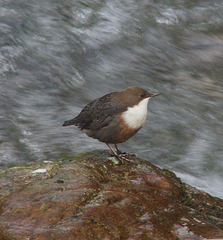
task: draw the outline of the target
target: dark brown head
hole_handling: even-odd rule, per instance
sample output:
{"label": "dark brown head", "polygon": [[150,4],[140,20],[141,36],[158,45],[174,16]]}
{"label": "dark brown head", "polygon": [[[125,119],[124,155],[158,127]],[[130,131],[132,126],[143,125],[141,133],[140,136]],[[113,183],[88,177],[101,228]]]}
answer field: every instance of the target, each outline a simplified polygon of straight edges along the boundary
{"label": "dark brown head", "polygon": [[154,97],[159,95],[159,93],[153,94],[150,93],[144,89],[139,87],[133,86],[131,87],[129,87],[121,91],[116,93],[113,98],[113,101],[117,102],[128,107],[132,107],[136,105],[141,101],[144,99]]}

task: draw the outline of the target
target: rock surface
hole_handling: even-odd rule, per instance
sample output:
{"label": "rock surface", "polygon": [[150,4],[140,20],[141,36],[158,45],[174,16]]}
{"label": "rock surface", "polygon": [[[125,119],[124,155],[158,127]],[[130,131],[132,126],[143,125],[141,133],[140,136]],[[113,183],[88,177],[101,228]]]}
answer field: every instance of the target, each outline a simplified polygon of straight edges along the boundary
{"label": "rock surface", "polygon": [[39,240],[64,239],[68,240],[109,239],[113,240],[120,239],[152,239],[163,240],[169,239],[173,240],[200,239],[223,239],[223,200],[218,199],[185,184],[171,172],[167,170],[162,170],[147,161],[131,156],[132,162],[118,165],[116,159],[110,157],[107,151],[95,151],[53,161],[28,164],[7,169],[0,173],[0,240],[22,239]]}

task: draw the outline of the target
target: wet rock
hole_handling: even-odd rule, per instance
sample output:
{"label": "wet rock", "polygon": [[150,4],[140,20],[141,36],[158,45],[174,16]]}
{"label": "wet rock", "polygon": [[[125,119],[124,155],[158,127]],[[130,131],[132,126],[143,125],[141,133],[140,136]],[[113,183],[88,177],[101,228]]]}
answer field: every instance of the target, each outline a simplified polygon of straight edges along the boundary
{"label": "wet rock", "polygon": [[132,162],[118,165],[116,159],[111,158],[107,151],[96,151],[54,161],[28,164],[7,169],[0,173],[0,239],[4,240],[9,239],[37,239],[41,240],[62,239],[113,239],[160,239],[183,239],[223,239],[223,200],[218,199],[185,184],[171,172],[167,170],[162,170],[147,161],[135,157],[131,157]]}

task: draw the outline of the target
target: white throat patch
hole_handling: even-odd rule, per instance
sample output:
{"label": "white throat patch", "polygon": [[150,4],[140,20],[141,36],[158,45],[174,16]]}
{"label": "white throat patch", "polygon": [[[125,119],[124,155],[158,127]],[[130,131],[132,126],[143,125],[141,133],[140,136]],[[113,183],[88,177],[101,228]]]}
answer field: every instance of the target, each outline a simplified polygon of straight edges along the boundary
{"label": "white throat patch", "polygon": [[150,98],[145,98],[147,99],[143,99],[139,104],[132,107],[128,107],[127,111],[125,111],[122,115],[123,119],[125,122],[130,128],[137,129],[141,128],[145,123],[147,115],[147,108],[148,102]]}

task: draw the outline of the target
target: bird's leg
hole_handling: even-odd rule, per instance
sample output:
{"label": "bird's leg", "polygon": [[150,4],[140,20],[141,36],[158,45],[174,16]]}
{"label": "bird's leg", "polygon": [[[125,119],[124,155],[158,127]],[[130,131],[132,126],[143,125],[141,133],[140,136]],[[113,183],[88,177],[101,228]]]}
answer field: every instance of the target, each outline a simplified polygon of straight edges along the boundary
{"label": "bird's leg", "polygon": [[123,154],[119,148],[118,148],[117,144],[114,144],[114,145],[116,149],[116,151],[118,155]]}
{"label": "bird's leg", "polygon": [[106,142],[106,144],[109,148],[113,154],[121,163],[122,164],[124,164],[123,160],[130,161],[128,159],[122,156],[119,156],[117,152],[115,152],[113,148],[108,144]]}
{"label": "bird's leg", "polygon": [[110,145],[106,143],[106,144],[114,155],[117,156],[118,156],[118,155]]}
{"label": "bird's leg", "polygon": [[114,144],[115,147],[117,151],[117,154],[120,156],[128,155],[132,156],[136,156],[137,155],[131,152],[120,152],[122,151],[118,148],[117,144]]}

